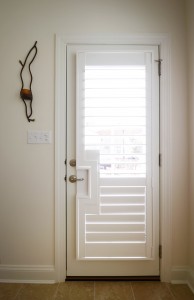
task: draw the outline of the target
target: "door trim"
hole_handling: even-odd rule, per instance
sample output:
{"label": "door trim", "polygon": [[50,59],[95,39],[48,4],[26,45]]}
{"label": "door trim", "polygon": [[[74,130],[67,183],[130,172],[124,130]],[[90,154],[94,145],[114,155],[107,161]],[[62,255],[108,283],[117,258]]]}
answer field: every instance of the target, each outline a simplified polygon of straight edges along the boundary
{"label": "door trim", "polygon": [[66,114],[66,46],[69,44],[102,44],[107,45],[116,44],[120,45],[124,44],[147,45],[156,45],[160,46],[160,54],[162,61],[162,74],[160,78],[160,152],[162,155],[162,165],[160,169],[160,243],[162,246],[162,258],[160,261],[160,277],[162,281],[170,281],[171,277],[171,263],[172,211],[171,182],[172,173],[171,158],[172,154],[171,137],[171,131],[172,127],[171,116],[170,77],[170,39],[168,35],[147,35],[143,36],[136,36],[116,37],[112,38],[108,37],[103,38],[95,37],[68,37],[56,36],[55,51],[55,275],[56,281],[64,281],[66,277],[66,194],[64,176],[65,178],[66,136],[66,122],[65,118]]}

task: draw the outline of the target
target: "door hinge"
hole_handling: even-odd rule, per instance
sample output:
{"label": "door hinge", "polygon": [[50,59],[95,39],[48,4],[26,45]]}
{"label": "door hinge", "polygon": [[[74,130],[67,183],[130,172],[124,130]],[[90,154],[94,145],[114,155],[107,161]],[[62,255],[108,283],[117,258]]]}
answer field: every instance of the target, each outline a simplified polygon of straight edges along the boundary
{"label": "door hinge", "polygon": [[159,245],[159,257],[161,260],[162,256],[162,245]]}
{"label": "door hinge", "polygon": [[156,60],[154,61],[158,63],[158,75],[161,76],[161,64],[163,60],[161,59]]}
{"label": "door hinge", "polygon": [[162,163],[162,156],[160,152],[159,157],[159,167],[161,167]]}
{"label": "door hinge", "polygon": [[66,174],[64,177],[64,181],[66,182],[67,178]]}

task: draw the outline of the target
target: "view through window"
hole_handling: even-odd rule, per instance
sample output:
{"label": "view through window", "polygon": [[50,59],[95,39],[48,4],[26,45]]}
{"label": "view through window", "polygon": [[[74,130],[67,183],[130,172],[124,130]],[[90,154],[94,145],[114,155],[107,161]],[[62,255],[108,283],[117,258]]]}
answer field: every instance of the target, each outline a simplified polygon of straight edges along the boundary
{"label": "view through window", "polygon": [[100,177],[146,177],[146,70],[145,65],[139,66],[132,65],[128,66],[124,65],[118,66],[94,66],[85,66],[85,83],[84,87],[85,97],[85,150],[99,150],[100,156]]}

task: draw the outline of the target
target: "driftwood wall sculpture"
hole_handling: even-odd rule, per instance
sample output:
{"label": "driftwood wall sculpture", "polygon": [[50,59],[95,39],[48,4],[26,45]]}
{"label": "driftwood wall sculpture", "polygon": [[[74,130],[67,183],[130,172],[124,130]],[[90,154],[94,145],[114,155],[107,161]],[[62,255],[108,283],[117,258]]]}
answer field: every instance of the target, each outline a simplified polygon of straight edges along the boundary
{"label": "driftwood wall sculpture", "polygon": [[[31,70],[31,65],[35,58],[38,50],[36,44],[37,46],[37,41],[36,41],[32,48],[29,51],[23,63],[22,62],[21,60],[19,61],[22,67],[20,72],[20,76],[22,85],[20,92],[20,96],[25,106],[25,111],[28,122],[34,121],[36,120],[31,118],[33,111],[32,106],[33,96],[31,87],[32,85],[33,78]],[[24,87],[24,80],[23,76],[26,76],[23,74],[25,70],[26,73],[26,71],[29,72],[30,78],[30,80],[28,88],[26,87]],[[27,70],[24,69],[28,68],[27,69]],[[34,55],[33,53],[34,51]]]}

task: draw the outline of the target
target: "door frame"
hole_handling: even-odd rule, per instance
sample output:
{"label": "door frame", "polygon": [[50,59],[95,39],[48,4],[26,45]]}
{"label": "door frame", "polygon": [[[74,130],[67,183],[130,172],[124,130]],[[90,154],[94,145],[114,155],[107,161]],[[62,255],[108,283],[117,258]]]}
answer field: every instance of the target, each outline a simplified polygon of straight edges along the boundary
{"label": "door frame", "polygon": [[160,245],[162,245],[162,257],[160,260],[160,275],[161,281],[169,282],[171,279],[171,266],[172,230],[172,205],[171,188],[172,168],[171,164],[172,158],[171,133],[172,129],[170,81],[170,39],[168,35],[146,35],[144,36],[106,37],[70,37],[56,36],[55,45],[55,279],[57,282],[65,280],[66,276],[66,186],[64,178],[66,170],[65,166],[66,150],[66,76],[66,48],[68,44],[100,44],[109,45],[113,44],[124,45],[157,45],[160,49],[160,56],[162,60],[162,74],[160,78],[160,152],[162,156],[162,161],[160,169]]}

